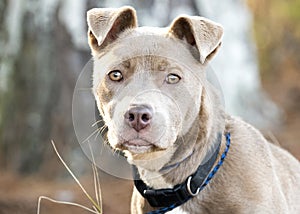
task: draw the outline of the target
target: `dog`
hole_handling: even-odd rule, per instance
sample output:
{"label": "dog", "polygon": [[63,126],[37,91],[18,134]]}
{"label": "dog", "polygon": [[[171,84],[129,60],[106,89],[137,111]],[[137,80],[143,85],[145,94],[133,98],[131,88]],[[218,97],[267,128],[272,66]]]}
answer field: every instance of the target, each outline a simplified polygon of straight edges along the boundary
{"label": "dog", "polygon": [[146,213],[215,213],[235,213],[240,214],[257,213],[300,214],[300,163],[293,156],[283,149],[267,141],[257,129],[238,118],[226,114],[221,99],[221,93],[207,79],[207,66],[221,45],[223,33],[222,26],[204,17],[182,15],[177,17],[168,28],[138,27],[136,12],[132,7],[125,6],[120,8],[95,8],[87,11],[88,41],[94,61],[93,80],[93,91],[100,114],[108,128],[107,138],[111,147],[124,152],[128,161],[133,167],[135,182],[131,205],[131,213],[137,214]]}

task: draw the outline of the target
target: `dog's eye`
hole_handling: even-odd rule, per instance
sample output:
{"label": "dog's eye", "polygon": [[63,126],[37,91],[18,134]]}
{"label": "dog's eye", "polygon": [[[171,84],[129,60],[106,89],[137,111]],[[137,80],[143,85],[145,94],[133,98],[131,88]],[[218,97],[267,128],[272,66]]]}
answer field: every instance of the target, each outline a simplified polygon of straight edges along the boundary
{"label": "dog's eye", "polygon": [[170,73],[172,74],[168,74],[166,78],[166,82],[169,84],[174,84],[178,83],[181,79],[181,77],[176,74],[174,74]]}
{"label": "dog's eye", "polygon": [[109,75],[110,80],[115,81],[121,81],[123,79],[123,75],[122,75],[121,71],[117,70],[112,70],[114,71],[109,72],[108,77]]}

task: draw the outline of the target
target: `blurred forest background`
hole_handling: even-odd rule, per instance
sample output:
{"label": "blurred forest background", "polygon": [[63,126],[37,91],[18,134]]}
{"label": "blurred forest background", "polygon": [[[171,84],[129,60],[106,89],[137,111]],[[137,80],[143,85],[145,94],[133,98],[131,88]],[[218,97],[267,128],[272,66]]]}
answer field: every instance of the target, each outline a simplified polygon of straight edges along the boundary
{"label": "blurred forest background", "polygon": [[[140,25],[167,26],[173,18],[182,13],[204,16],[222,24],[226,30],[223,45],[212,65],[222,86],[228,112],[240,116],[261,129],[268,139],[289,151],[300,160],[300,0],[283,1],[279,0],[223,0],[119,0],[113,1],[101,0],[0,0],[0,213],[35,213],[38,195],[47,195],[59,199],[77,202],[91,206],[57,159],[50,144],[51,139],[55,140],[58,149],[73,170],[80,178],[89,191],[93,193],[93,188],[90,163],[82,152],[75,135],[72,122],[72,98],[76,81],[82,69],[91,57],[86,38],[87,27],[85,20],[87,10],[94,7],[118,7],[124,5],[133,5],[137,10]],[[103,172],[100,176],[102,186],[104,213],[129,213],[129,205],[132,183],[128,181],[115,178]],[[44,201],[42,213],[86,213],[81,210]]]}

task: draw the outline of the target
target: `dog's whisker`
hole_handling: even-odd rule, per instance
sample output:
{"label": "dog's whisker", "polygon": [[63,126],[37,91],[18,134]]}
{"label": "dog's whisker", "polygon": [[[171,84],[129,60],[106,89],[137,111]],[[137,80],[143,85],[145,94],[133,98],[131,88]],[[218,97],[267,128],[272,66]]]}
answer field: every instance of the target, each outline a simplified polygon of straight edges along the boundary
{"label": "dog's whisker", "polygon": [[90,140],[89,139],[99,131],[99,128],[97,129],[90,134],[86,139],[79,143],[82,144],[86,142]]}
{"label": "dog's whisker", "polygon": [[92,128],[93,127],[98,124],[102,122],[104,122],[104,120],[102,119],[100,119],[98,120],[92,124]]}
{"label": "dog's whisker", "polygon": [[95,136],[94,140],[96,140],[101,132],[102,131],[98,130]]}
{"label": "dog's whisker", "polygon": [[116,155],[117,150],[115,148],[113,151],[113,156],[117,156]]}
{"label": "dog's whisker", "polygon": [[[99,134],[103,135],[103,133],[105,129],[105,128],[108,126],[104,125],[96,130],[98,130],[98,131],[95,137],[95,140],[98,138]],[[103,137],[103,136],[102,135],[102,137]]]}
{"label": "dog's whisker", "polygon": [[100,131],[102,135],[103,133],[106,129],[107,128],[109,127],[105,125],[103,127],[102,126]]}
{"label": "dog's whisker", "polygon": [[104,145],[105,146],[110,147],[109,144],[109,143],[108,139],[105,139],[103,143]]}

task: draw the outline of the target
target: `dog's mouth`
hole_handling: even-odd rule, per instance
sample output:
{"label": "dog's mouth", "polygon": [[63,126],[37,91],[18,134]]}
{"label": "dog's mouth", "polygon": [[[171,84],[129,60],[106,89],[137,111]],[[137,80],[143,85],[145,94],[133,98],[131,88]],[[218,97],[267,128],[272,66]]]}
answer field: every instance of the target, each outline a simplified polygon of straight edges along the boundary
{"label": "dog's mouth", "polygon": [[127,150],[132,153],[134,154],[138,154],[147,153],[159,150],[161,150],[161,148],[157,147],[155,144],[151,143],[146,140],[139,138],[135,138],[118,144],[117,147],[119,149],[123,150]]}

